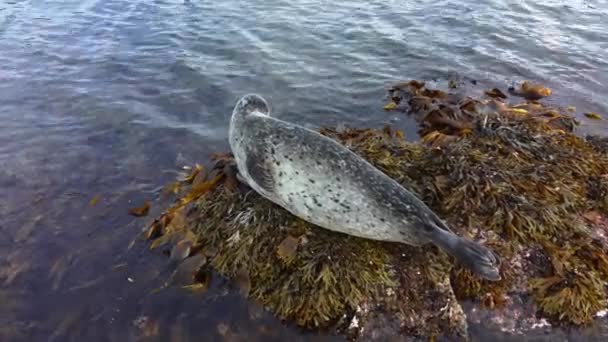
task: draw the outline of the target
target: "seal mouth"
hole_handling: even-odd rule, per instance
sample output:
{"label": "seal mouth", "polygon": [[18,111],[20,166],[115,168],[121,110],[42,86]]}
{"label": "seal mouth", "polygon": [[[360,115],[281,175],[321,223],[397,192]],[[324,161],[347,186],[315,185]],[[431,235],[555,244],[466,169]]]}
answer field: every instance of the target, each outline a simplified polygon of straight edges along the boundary
{"label": "seal mouth", "polygon": [[265,115],[269,116],[270,110],[269,106],[267,102],[262,96],[255,94],[247,94],[240,98],[236,105],[235,104],[234,112],[243,115],[250,115],[254,113]]}

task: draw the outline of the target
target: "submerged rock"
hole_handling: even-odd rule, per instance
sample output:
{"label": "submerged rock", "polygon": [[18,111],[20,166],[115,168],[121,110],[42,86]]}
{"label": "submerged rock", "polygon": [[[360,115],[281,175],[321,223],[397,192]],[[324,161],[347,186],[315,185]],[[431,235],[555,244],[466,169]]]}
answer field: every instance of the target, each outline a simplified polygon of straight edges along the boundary
{"label": "submerged rock", "polygon": [[413,116],[419,122],[421,142],[411,143],[404,141],[402,132],[385,129],[323,128],[321,133],[341,142],[420,197],[459,233],[480,241],[500,254],[502,281],[486,282],[457,264],[433,245],[418,247],[366,240],[318,228],[295,217],[238,182],[230,154],[214,156],[215,165],[209,174],[199,166],[192,191],[185,194],[150,227],[148,236],[154,239],[153,245],[188,240],[189,255],[204,254],[207,261],[218,273],[248,285],[243,294],[263,305],[281,319],[292,320],[304,327],[328,329],[345,334],[354,339],[374,340],[396,335],[426,338],[444,335],[466,340],[468,335],[467,318],[459,302],[470,299],[488,311],[514,307],[520,298],[531,298],[528,316],[512,310],[502,319],[493,319],[496,326],[531,328],[547,325],[585,325],[606,308],[608,271],[606,215],[608,211],[608,157],[602,140],[581,138],[572,133],[576,122],[564,109],[546,107],[538,102],[508,104],[503,93],[495,89],[490,100],[477,100],[426,88],[422,82],[406,82],[389,89],[392,110],[401,110]]}

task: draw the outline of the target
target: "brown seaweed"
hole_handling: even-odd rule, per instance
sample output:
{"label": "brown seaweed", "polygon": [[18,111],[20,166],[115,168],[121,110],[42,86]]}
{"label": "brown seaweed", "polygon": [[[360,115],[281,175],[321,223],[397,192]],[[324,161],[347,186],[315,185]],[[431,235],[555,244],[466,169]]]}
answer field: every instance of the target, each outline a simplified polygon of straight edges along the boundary
{"label": "brown seaweed", "polygon": [[150,208],[150,202],[146,201],[142,206],[128,209],[128,212],[130,215],[138,217],[145,216],[147,215]]}

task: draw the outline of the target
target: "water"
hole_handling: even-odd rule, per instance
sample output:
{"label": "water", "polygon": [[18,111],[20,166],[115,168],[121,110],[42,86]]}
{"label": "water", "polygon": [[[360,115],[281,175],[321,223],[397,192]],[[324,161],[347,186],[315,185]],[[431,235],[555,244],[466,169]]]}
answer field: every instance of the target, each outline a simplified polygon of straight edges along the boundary
{"label": "water", "polygon": [[[550,101],[576,105],[578,112],[608,113],[608,38],[608,1],[374,1],[265,1],[102,0],[5,1],[0,6],[0,258],[0,341],[102,341],[132,340],[143,334],[134,321],[142,316],[160,324],[157,338],[179,340],[233,338],[235,333],[253,338],[307,340],[311,335],[277,322],[233,293],[222,279],[215,279],[207,295],[195,298],[180,289],[171,289],[150,295],[150,291],[162,285],[172,269],[166,257],[137,243],[127,248],[146,221],[126,215],[126,208],[157,198],[157,188],[173,178],[175,169],[185,164],[208,161],[209,153],[227,150],[227,128],[230,111],[238,97],[251,91],[266,95],[279,117],[309,126],[348,124],[379,126],[389,122],[405,130],[406,136],[415,139],[415,126],[404,115],[383,113],[383,87],[391,82],[409,78],[434,79],[441,83],[455,73],[477,80],[481,86],[504,85],[525,79],[543,82],[557,94]],[[606,131],[606,123],[584,121],[586,130],[596,133]],[[151,217],[163,210],[160,202],[153,202]]]}

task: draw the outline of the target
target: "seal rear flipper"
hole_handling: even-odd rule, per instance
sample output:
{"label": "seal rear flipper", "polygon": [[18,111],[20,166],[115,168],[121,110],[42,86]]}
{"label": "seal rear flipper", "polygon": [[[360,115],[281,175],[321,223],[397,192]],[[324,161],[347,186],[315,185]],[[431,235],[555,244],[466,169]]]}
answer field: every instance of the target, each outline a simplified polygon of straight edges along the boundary
{"label": "seal rear flipper", "polygon": [[497,281],[501,279],[499,270],[500,262],[500,258],[490,249],[472,240],[460,237],[453,233],[437,227],[436,232],[431,240],[436,245],[441,248],[446,252],[456,258],[461,263],[475,273],[485,279],[493,281]]}

